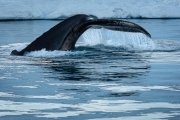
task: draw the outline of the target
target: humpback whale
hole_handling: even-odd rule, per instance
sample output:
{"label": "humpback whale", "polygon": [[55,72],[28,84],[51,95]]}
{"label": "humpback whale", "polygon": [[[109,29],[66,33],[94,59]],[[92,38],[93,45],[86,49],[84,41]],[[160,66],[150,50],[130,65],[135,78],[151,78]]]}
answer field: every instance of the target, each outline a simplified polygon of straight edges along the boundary
{"label": "humpback whale", "polygon": [[91,28],[97,28],[95,29],[103,28],[118,31],[133,32],[137,32],[142,33],[149,37],[151,37],[151,35],[143,28],[137,24],[130,22],[122,20],[110,19],[100,19],[90,16],[83,14],[80,14],[73,16],[66,19],[53,27],[46,32],[41,35],[41,36],[37,38],[25,48],[24,49],[20,51],[14,50],[11,53],[11,55],[16,55],[23,56],[26,52],[37,51],[42,49],[46,49],[47,51],[58,50],[70,50],[74,49],[76,42],[81,35],[88,29]]}

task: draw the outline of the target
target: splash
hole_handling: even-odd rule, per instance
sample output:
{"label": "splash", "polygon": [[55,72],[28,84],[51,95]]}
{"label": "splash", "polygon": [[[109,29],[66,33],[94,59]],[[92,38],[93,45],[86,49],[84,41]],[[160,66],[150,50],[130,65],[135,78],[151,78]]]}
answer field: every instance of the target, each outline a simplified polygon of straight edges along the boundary
{"label": "splash", "polygon": [[106,46],[122,47],[126,48],[130,50],[153,50],[154,48],[154,42],[150,38],[145,35],[141,33],[135,33],[123,32],[115,31],[104,29],[88,29],[80,38],[82,42],[82,38],[83,39],[85,44],[91,46],[99,44],[102,44]]}
{"label": "splash", "polygon": [[51,51],[47,51],[44,49],[43,49],[39,51],[33,51],[25,54],[26,56],[31,57],[39,57],[52,58],[65,56],[74,55],[84,54],[86,52],[84,51],[74,51],[76,52],[70,51],[61,51],[57,50]]}

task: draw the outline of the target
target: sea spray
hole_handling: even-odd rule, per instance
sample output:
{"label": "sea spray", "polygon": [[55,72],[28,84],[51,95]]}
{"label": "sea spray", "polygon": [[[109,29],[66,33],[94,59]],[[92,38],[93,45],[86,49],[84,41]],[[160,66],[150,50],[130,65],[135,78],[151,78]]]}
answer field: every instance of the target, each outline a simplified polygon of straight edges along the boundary
{"label": "sea spray", "polygon": [[154,48],[154,43],[152,39],[141,33],[135,33],[125,32],[115,31],[104,29],[88,29],[82,36],[83,40],[84,38],[84,43],[87,45],[91,46],[99,44],[102,44],[106,46],[112,46],[116,47],[120,46],[126,48],[130,50],[153,50]]}
{"label": "sea spray", "polygon": [[46,51],[45,49],[41,49],[43,50],[29,52],[25,54],[26,56],[31,57],[39,57],[37,58],[41,57],[48,58],[52,58],[64,56],[67,56],[72,55],[70,56],[75,55],[83,54],[86,52],[84,51],[74,51],[76,52],[72,51],[61,51],[57,50],[51,51]]}

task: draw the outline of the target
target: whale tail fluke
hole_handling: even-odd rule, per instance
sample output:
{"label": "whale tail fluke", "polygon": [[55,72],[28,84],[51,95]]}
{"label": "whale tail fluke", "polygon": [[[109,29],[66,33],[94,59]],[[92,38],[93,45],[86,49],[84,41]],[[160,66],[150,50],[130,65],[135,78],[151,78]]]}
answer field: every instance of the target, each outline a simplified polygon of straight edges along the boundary
{"label": "whale tail fluke", "polygon": [[16,51],[18,50],[13,50],[11,53],[11,55],[23,56],[23,54],[21,54],[21,52]]}
{"label": "whale tail fluke", "polygon": [[90,20],[85,23],[84,26],[88,26],[92,28],[103,28],[117,31],[130,32],[135,32],[142,33],[151,38],[151,35],[142,27],[132,22],[120,20],[104,19],[93,19],[95,20]]}
{"label": "whale tail fluke", "polygon": [[43,49],[50,50],[70,50],[74,49],[76,43],[78,39],[87,29],[92,28],[103,28],[117,31],[132,32],[137,32],[142,33],[149,37],[151,37],[151,35],[142,27],[134,23],[126,21],[121,20],[109,19],[100,19],[90,16],[82,14],[79,14],[66,19],[50,29],[37,38],[25,48],[24,49],[20,51],[14,50],[11,53],[11,55],[17,55],[21,56],[25,54],[27,52],[35,51]]}

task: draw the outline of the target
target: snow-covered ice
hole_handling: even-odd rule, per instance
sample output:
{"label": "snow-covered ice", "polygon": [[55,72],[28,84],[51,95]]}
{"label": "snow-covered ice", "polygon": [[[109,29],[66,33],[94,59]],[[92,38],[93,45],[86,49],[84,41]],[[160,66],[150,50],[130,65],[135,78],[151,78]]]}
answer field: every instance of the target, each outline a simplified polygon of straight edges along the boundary
{"label": "snow-covered ice", "polygon": [[180,0],[0,0],[0,19],[61,19],[77,14],[85,14],[92,15],[96,16],[100,18],[180,18]]}

